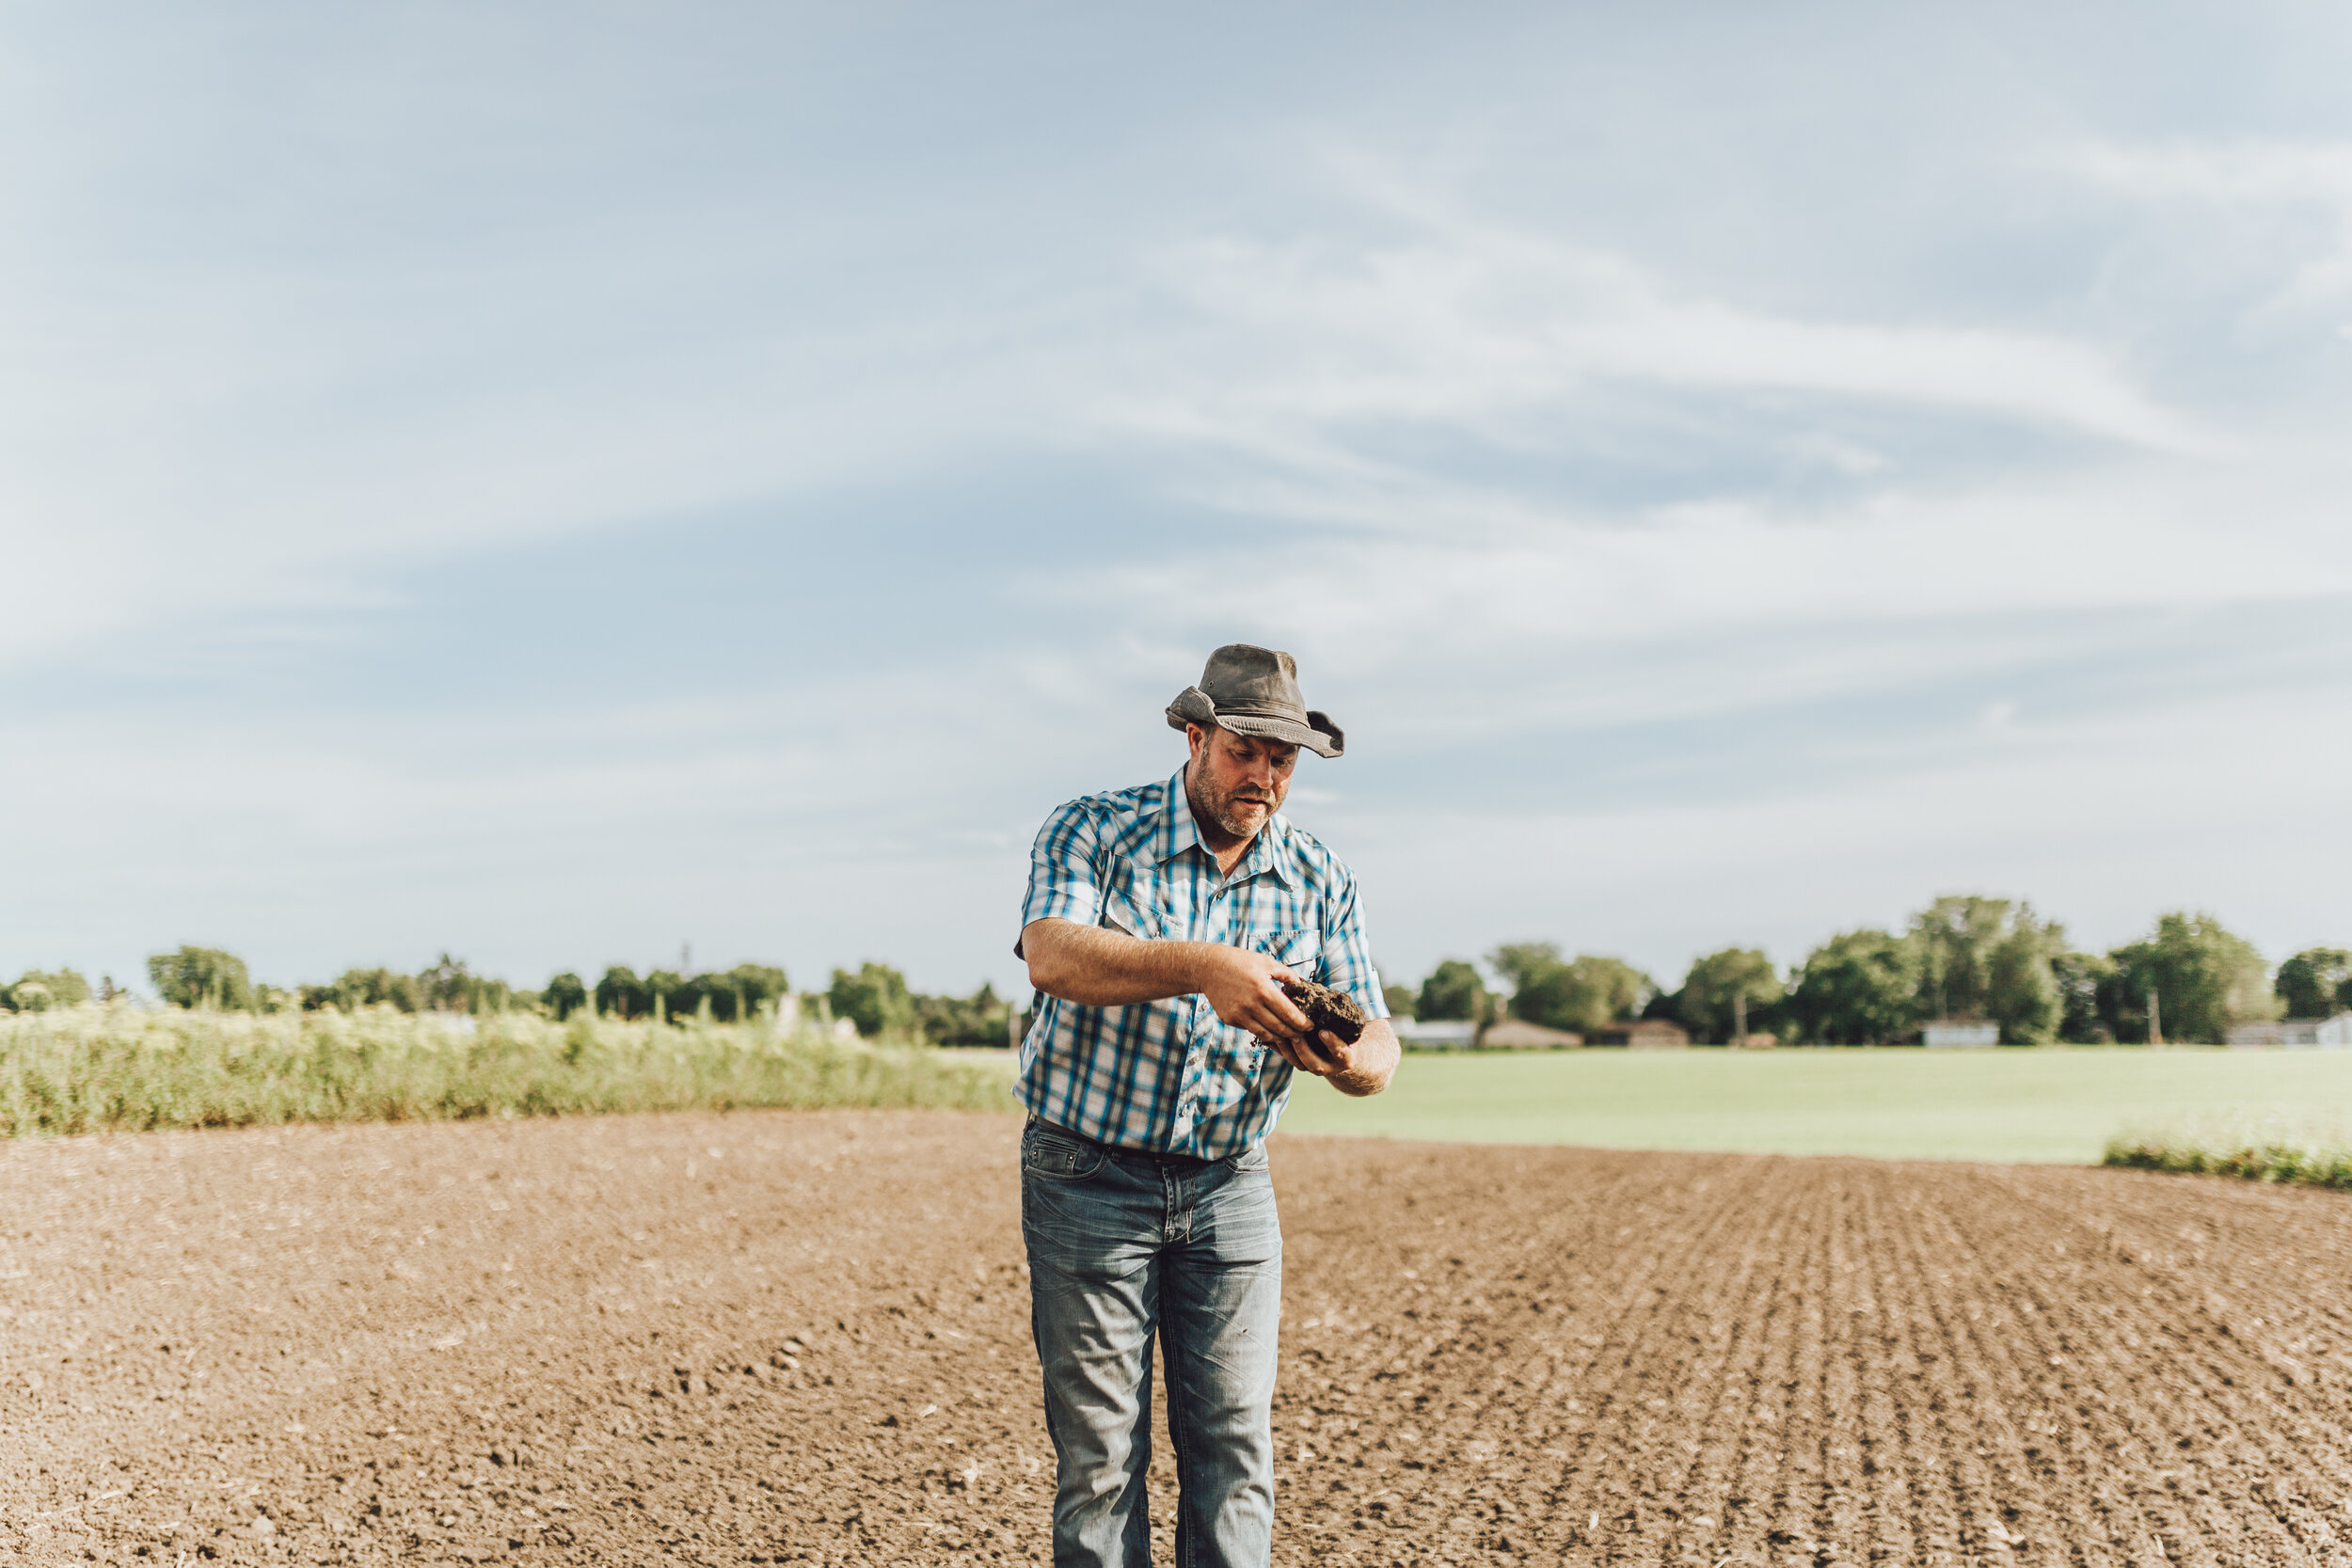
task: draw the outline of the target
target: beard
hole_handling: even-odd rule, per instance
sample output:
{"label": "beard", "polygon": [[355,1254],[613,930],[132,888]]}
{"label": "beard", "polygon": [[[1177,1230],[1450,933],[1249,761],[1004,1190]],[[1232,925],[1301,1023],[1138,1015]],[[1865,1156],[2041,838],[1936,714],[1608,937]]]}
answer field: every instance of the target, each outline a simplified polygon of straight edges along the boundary
{"label": "beard", "polygon": [[[1278,784],[1269,793],[1251,785],[1221,790],[1205,767],[1196,766],[1188,771],[1187,785],[1196,813],[1205,817],[1232,840],[1247,840],[1255,834],[1272,815],[1279,810],[1287,792],[1286,785]],[[1248,811],[1252,803],[1263,807],[1264,816],[1253,817]]]}

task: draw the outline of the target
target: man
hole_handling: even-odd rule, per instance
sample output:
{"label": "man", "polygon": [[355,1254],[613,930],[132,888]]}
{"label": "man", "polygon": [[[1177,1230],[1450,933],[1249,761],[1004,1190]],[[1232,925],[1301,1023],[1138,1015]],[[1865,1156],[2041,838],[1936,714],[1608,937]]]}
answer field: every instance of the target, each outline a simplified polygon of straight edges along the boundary
{"label": "man", "polygon": [[[1385,1088],[1400,1057],[1360,923],[1354,878],[1325,847],[1279,816],[1301,746],[1336,759],[1343,733],[1323,714],[1304,708],[1291,655],[1237,643],[1220,648],[1166,712],[1190,747],[1186,765],[1169,780],[1072,801],[1051,816],[1037,837],[1019,943],[1043,1005],[1024,1045],[1018,1091],[1031,1113],[1022,1144],[1024,1225],[1049,1429],[1059,1457],[1053,1527],[1057,1568],[1140,1568],[1149,1562],[1150,1358],[1157,1332],[1179,1481],[1174,1555],[1187,1568],[1237,1568],[1269,1561],[1273,1511],[1272,1403],[1279,1303],[1280,1235],[1263,1143],[1300,1069],[1360,1097]],[[1313,979],[1351,994],[1373,1021],[1352,1045],[1318,1031],[1280,990],[1287,978]]]}

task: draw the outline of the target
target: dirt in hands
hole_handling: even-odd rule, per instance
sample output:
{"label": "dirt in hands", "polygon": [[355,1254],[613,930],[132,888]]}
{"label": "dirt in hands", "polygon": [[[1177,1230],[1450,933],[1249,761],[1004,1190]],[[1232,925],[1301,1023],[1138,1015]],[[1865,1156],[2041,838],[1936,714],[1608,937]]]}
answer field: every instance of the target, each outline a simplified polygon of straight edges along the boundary
{"label": "dirt in hands", "polygon": [[1311,981],[1293,980],[1281,982],[1285,996],[1308,1017],[1311,1029],[1329,1032],[1343,1044],[1354,1044],[1360,1037],[1370,1019],[1363,1009],[1349,994]]}
{"label": "dirt in hands", "polygon": [[[178,1134],[0,1148],[0,1555],[32,1562],[1045,1562],[1052,1470],[1028,1331],[1011,1117],[877,1112],[773,1113]],[[1274,1148],[1287,1242],[1276,1560],[1280,1563],[2352,1563],[2352,1197],[2128,1172],[1295,1140]],[[1162,1561],[1172,1481],[1163,1438],[1153,1463]]]}

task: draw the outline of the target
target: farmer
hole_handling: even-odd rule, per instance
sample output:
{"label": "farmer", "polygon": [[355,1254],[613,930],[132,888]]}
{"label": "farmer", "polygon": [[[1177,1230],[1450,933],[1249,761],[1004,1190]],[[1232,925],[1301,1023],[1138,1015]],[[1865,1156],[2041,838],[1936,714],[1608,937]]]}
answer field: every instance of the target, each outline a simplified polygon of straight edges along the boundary
{"label": "farmer", "polygon": [[[1302,703],[1291,655],[1239,643],[1219,648],[1166,715],[1188,738],[1187,763],[1168,780],[1073,800],[1050,816],[1036,840],[1019,943],[1042,1006],[1023,1047],[1018,1092],[1031,1113],[1022,1139],[1024,1224],[1048,1427],[1059,1457],[1053,1528],[1056,1568],[1139,1568],[1150,1560],[1147,1504],[1152,1338],[1158,1334],[1178,1481],[1175,1559],[1189,1568],[1267,1563],[1273,1515],[1272,1401],[1279,1304],[1280,1234],[1264,1144],[1300,1069],[1356,1097],[1384,1089],[1400,1057],[1363,933],[1354,877],[1327,847],[1279,816],[1301,746],[1338,758],[1343,732]],[[1317,1031],[1280,989],[1286,978],[1313,979],[1352,995],[1373,1021],[1354,1045]]]}

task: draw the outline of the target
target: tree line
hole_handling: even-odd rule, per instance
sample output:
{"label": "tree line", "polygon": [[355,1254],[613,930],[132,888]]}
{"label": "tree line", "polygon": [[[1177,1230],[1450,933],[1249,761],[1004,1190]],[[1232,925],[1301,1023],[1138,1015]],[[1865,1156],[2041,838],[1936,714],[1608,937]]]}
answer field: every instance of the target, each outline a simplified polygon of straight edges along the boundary
{"label": "tree line", "polygon": [[1672,991],[1621,958],[1591,955],[1565,957],[1554,942],[1506,943],[1486,956],[1486,967],[1508,990],[1492,990],[1478,966],[1461,958],[1441,961],[1418,989],[1392,985],[1387,992],[1391,1011],[1420,1020],[1490,1022],[1502,1016],[1584,1034],[1636,1018],[1679,1022],[1699,1041],[1727,1043],[1741,1027],[1788,1044],[1888,1044],[1915,1037],[1931,1020],[1962,1020],[1995,1024],[2005,1044],[2221,1042],[2230,1025],[2281,1018],[2323,1018],[2352,1009],[2352,952],[2326,947],[2307,949],[2271,970],[2257,948],[2207,913],[2162,914],[2147,937],[2097,955],[2074,949],[2061,924],[2042,919],[2022,900],[1947,895],[1914,915],[1900,931],[1867,927],[1833,935],[1784,974],[1758,949],[1731,948],[1698,958]]}
{"label": "tree line", "polygon": [[[1486,1023],[1505,1016],[1585,1035],[1635,1019],[1670,1019],[1703,1042],[1727,1042],[1741,1030],[1792,1044],[1852,1045],[1899,1042],[1939,1018],[1994,1023],[2004,1043],[2221,1041],[2232,1023],[2352,1011],[2352,951],[2315,946],[2270,969],[2256,948],[2206,913],[2167,912],[2145,938],[2099,955],[2074,949],[2059,923],[2042,919],[2024,901],[1947,895],[1915,913],[1900,931],[1867,927],[1833,935],[1784,974],[1758,949],[1729,948],[1696,958],[1672,991],[1620,958],[1565,954],[1551,942],[1508,942],[1486,956],[1486,972],[1464,958],[1441,961],[1418,988],[1389,986],[1390,1009],[1401,1017]],[[147,961],[154,994],[167,1006],[262,1012],[387,1006],[406,1013],[536,1012],[560,1021],[580,1013],[630,1020],[739,1022],[765,1017],[847,1022],[859,1036],[965,1047],[1015,1044],[1031,1014],[985,984],[968,996],[917,994],[898,969],[874,961],[833,971],[825,990],[793,994],[782,967],[752,963],[699,974],[610,965],[593,984],[566,971],[534,990],[480,974],[446,953],[420,972],[353,968],[329,983],[283,988],[255,981],[243,959],[219,949],[185,945]],[[96,987],[68,968],[28,972],[0,990],[0,1010],[40,1011],[124,995],[108,975]]]}
{"label": "tree line", "polygon": [[[687,973],[657,968],[641,975],[627,965],[610,965],[592,985],[576,973],[559,973],[535,990],[479,974],[447,953],[415,974],[385,968],[353,968],[330,982],[284,988],[255,980],[244,959],[222,949],[185,945],[148,959],[148,976],[157,999],[169,1006],[263,1013],[388,1007],[403,1013],[468,1015],[529,1012],[563,1021],[576,1015],[672,1022],[806,1019],[822,1027],[843,1020],[862,1037],[949,1046],[1007,1045],[1025,1019],[986,982],[969,997],[912,992],[899,970],[868,961],[854,972],[835,969],[823,991],[794,994],[783,967],[747,962],[723,971]],[[107,975],[95,990],[78,971],[28,971],[12,984],[0,985],[0,1010],[40,1012],[125,995]]]}

